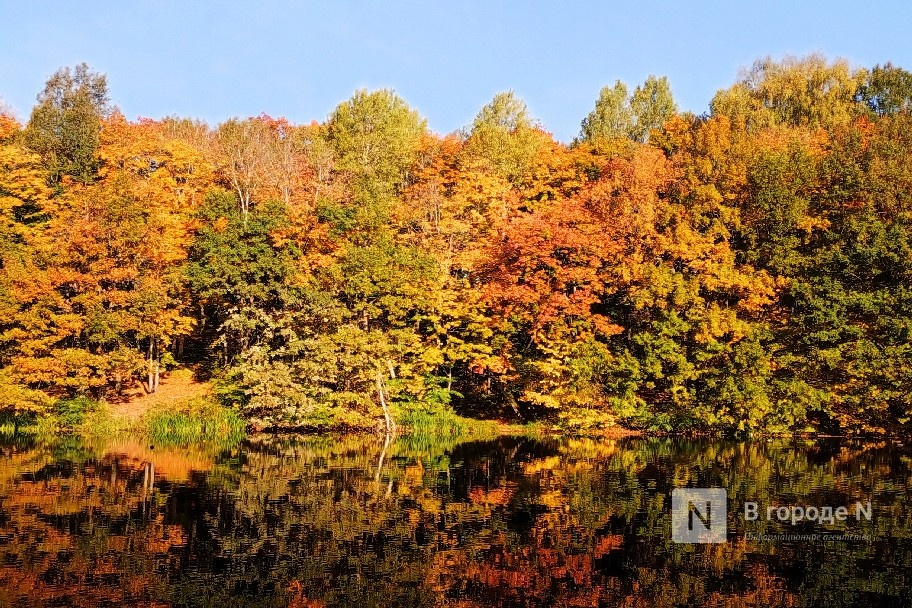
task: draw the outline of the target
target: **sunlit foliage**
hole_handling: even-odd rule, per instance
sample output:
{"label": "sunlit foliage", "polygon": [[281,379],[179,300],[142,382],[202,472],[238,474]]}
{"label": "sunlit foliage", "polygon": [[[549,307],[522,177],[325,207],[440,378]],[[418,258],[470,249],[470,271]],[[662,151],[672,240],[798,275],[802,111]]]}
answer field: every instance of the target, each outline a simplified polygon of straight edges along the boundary
{"label": "sunlit foliage", "polygon": [[84,65],[52,75],[26,126],[0,115],[0,387],[4,409],[37,416],[58,398],[114,398],[132,385],[155,393],[161,377],[177,364],[195,364],[212,378],[217,396],[260,428],[375,428],[388,416],[414,421],[428,411],[597,429],[618,424],[657,430],[906,432],[912,425],[912,276],[912,176],[906,162],[912,152],[912,76],[889,62],[869,70],[815,56],[759,60],[714,97],[706,115],[679,114],[667,79],[651,76],[630,93],[621,81],[603,88],[572,146],[554,141],[515,92],[498,93],[463,131],[442,137],[429,131],[425,119],[392,90],[358,91],[320,123],[297,125],[269,116],[234,118],[215,126],[177,118],[130,121],[108,106],[107,81]]}

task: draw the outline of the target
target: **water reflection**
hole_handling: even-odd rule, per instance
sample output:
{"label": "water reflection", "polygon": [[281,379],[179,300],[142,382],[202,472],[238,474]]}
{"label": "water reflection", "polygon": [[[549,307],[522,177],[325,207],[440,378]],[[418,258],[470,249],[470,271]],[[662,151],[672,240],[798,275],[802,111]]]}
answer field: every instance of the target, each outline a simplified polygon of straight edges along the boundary
{"label": "water reflection", "polygon": [[[52,443],[5,443],[0,458],[0,606],[361,606],[798,606],[909,606],[912,577],[912,524],[910,520],[910,450],[896,443],[766,440],[745,443],[659,439],[537,441],[518,437],[450,445],[361,437],[296,439],[259,436],[241,445],[162,449],[131,439],[92,445],[74,440]],[[725,487],[730,495],[728,543],[712,545],[680,545],[670,540],[669,496],[673,487]],[[747,499],[763,505],[844,505],[872,501],[873,520],[783,525],[777,521],[744,522],[739,509]],[[778,533],[865,534],[875,540],[801,541],[747,540],[746,536]]]}

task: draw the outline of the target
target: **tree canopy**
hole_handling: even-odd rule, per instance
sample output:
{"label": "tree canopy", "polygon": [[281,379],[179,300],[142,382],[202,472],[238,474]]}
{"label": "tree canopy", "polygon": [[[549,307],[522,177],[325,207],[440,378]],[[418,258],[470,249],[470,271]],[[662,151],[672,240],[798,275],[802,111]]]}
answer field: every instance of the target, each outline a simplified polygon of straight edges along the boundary
{"label": "tree canopy", "polygon": [[83,65],[53,74],[25,126],[0,113],[0,395],[4,408],[34,414],[63,397],[114,398],[131,383],[155,392],[160,377],[178,365],[196,365],[211,377],[219,397],[259,426],[279,428],[373,428],[388,415],[451,410],[497,419],[544,420],[573,429],[615,426],[661,430],[907,432],[912,426],[912,207],[912,76],[889,62],[866,70],[815,56],[759,60],[714,97],[705,115],[679,114],[666,78],[651,76],[631,91],[620,80],[603,88],[572,145],[553,140],[515,92],[498,93],[463,131],[444,136],[429,132],[426,120],[392,90],[358,91],[321,122],[299,125],[272,116],[236,117],[215,126],[179,118],[128,120],[109,104],[106,78]]}

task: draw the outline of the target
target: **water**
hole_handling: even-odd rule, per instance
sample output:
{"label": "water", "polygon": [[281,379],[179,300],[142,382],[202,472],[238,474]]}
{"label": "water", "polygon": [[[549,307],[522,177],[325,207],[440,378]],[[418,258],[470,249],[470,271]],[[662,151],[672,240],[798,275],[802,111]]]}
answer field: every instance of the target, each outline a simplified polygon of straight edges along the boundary
{"label": "water", "polygon": [[[154,449],[139,440],[86,443],[75,439],[51,443],[5,442],[0,457],[0,606],[214,606],[368,607],[433,606],[869,606],[912,606],[911,454],[901,443],[828,440],[689,441],[676,439],[542,440],[508,437],[492,441],[444,445],[400,439],[388,445],[373,437],[289,439],[260,436],[238,445]],[[727,543],[700,545],[671,542],[670,490],[685,486],[726,488],[729,496]],[[766,506],[848,506],[871,501],[872,520],[788,525],[766,520]],[[740,508],[746,500],[760,504],[759,521],[745,522]],[[824,536],[790,540],[756,534],[820,534]]]}

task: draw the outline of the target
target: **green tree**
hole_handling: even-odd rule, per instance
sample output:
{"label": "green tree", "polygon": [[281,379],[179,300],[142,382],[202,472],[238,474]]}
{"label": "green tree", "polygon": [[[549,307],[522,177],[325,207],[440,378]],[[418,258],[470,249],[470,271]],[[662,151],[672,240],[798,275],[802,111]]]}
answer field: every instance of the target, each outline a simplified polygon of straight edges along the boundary
{"label": "green tree", "polygon": [[84,184],[92,183],[100,163],[96,155],[102,122],[108,112],[108,93],[106,77],[91,70],[87,64],[82,63],[72,70],[68,67],[59,69],[47,82],[44,90],[38,97],[38,104],[33,110],[25,132],[26,144],[42,156],[51,184],[58,184],[63,176],[69,176]]}
{"label": "green tree", "polygon": [[249,211],[246,219],[231,195],[224,191],[212,191],[198,213],[201,225],[190,248],[187,276],[201,312],[201,338],[216,358],[214,364],[228,365],[244,352],[268,338],[266,330],[294,300],[295,292],[291,285],[299,252],[293,243],[277,240],[275,232],[288,225],[283,206],[276,203],[267,203]]}
{"label": "green tree", "polygon": [[594,141],[598,139],[609,139],[619,137],[628,137],[631,132],[634,122],[634,117],[630,107],[627,86],[618,79],[613,87],[606,86],[602,88],[594,109],[582,122],[580,137],[582,141]]}
{"label": "green tree", "polygon": [[384,89],[372,92],[360,90],[349,100],[340,104],[329,117],[325,127],[325,135],[336,153],[336,168],[358,178],[382,183],[394,190],[407,182],[408,171],[416,159],[421,140],[427,129],[426,121],[392,90]]}
{"label": "green tree", "polygon": [[866,80],[859,88],[856,97],[858,101],[865,105],[878,116],[882,116],[912,110],[912,73],[888,63],[882,66],[877,64],[867,76]]}
{"label": "green tree", "polygon": [[714,115],[725,114],[735,123],[746,124],[762,127],[768,125],[771,120],[763,115],[770,114],[774,123],[792,126],[821,127],[844,123],[857,114],[856,92],[864,77],[864,72],[852,69],[846,60],[838,60],[831,63],[822,55],[812,55],[802,58],[787,56],[778,61],[768,57],[755,62],[731,89],[718,92],[710,105]]}
{"label": "green tree", "polygon": [[629,102],[631,113],[636,118],[629,135],[634,141],[645,142],[649,140],[650,132],[655,129],[659,129],[663,124],[677,112],[677,107],[674,101],[668,81],[664,76],[660,78],[650,75],[643,84],[634,90]]}
{"label": "green tree", "polygon": [[543,143],[540,131],[532,119],[525,103],[516,96],[514,92],[510,91],[496,94],[492,101],[482,108],[474,120],[467,134],[464,149],[465,157],[471,162],[482,162],[484,166],[494,174],[515,183],[523,177]]}
{"label": "green tree", "polygon": [[831,396],[827,413],[842,430],[869,432],[907,432],[912,422],[912,400],[907,387],[912,380],[912,290],[912,213],[909,206],[912,178],[906,160],[912,149],[910,115],[903,113],[881,119],[873,130],[857,124],[836,133],[820,171],[821,184],[813,197],[825,212],[826,226],[804,242],[801,265],[794,274],[784,303],[792,312],[783,339],[795,355],[794,368],[807,370],[803,374],[828,390]]}
{"label": "green tree", "polygon": [[677,108],[667,78],[650,75],[642,85],[637,86],[633,93],[629,95],[626,85],[618,79],[613,87],[605,86],[601,91],[594,109],[582,122],[579,140],[592,143],[622,137],[626,137],[637,142],[644,143],[649,140],[650,132],[661,127],[670,118],[676,114]]}

